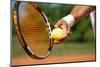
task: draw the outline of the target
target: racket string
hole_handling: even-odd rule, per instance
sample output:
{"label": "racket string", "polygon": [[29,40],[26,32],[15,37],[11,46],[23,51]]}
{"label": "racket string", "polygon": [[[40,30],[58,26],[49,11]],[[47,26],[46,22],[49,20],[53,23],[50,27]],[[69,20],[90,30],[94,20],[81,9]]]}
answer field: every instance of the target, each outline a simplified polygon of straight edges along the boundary
{"label": "racket string", "polygon": [[46,24],[46,22],[44,18],[37,9],[32,6],[31,4],[23,2],[24,3],[20,4],[19,9],[19,20],[22,34],[27,45],[30,49],[35,54],[39,56],[44,56],[48,54],[48,50],[50,45],[49,39],[49,35],[47,31],[44,29],[48,28]]}

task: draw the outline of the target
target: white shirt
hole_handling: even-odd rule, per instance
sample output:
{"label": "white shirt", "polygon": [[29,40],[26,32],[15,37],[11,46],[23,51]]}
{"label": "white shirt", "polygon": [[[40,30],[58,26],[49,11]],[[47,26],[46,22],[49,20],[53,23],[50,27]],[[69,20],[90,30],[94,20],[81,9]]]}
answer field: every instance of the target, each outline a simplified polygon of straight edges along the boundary
{"label": "white shirt", "polygon": [[96,11],[94,11],[90,13],[91,22],[94,34],[95,36],[96,31],[95,30],[96,26],[95,28],[96,24]]}

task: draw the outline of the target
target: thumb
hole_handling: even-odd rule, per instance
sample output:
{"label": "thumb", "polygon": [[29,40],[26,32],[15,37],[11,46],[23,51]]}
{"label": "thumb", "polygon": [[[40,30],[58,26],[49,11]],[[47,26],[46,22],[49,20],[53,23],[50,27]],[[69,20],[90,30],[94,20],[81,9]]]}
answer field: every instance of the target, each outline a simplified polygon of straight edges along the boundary
{"label": "thumb", "polygon": [[56,28],[60,27],[59,26],[55,24],[54,27]]}
{"label": "thumb", "polygon": [[61,20],[60,20],[54,25],[55,27],[56,28],[60,27],[62,23],[61,24]]}

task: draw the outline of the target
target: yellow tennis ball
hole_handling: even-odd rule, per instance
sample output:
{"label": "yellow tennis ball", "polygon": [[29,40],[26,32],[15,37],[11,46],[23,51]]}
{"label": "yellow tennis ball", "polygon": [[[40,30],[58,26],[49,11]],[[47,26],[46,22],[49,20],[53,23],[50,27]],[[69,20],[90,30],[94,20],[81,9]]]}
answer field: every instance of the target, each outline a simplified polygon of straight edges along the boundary
{"label": "yellow tennis ball", "polygon": [[60,39],[64,34],[63,30],[59,28],[55,28],[57,29],[53,29],[53,31],[51,33],[51,37],[56,40]]}

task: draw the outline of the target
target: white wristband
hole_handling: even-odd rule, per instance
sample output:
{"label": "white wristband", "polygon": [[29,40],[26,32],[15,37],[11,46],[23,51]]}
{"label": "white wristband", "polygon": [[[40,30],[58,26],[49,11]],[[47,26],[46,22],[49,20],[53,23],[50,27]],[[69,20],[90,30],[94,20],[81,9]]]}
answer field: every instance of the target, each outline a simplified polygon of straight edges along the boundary
{"label": "white wristband", "polygon": [[70,24],[71,28],[74,24],[75,20],[73,16],[69,14],[70,15],[68,15],[63,18],[62,19],[66,21],[69,26]]}

